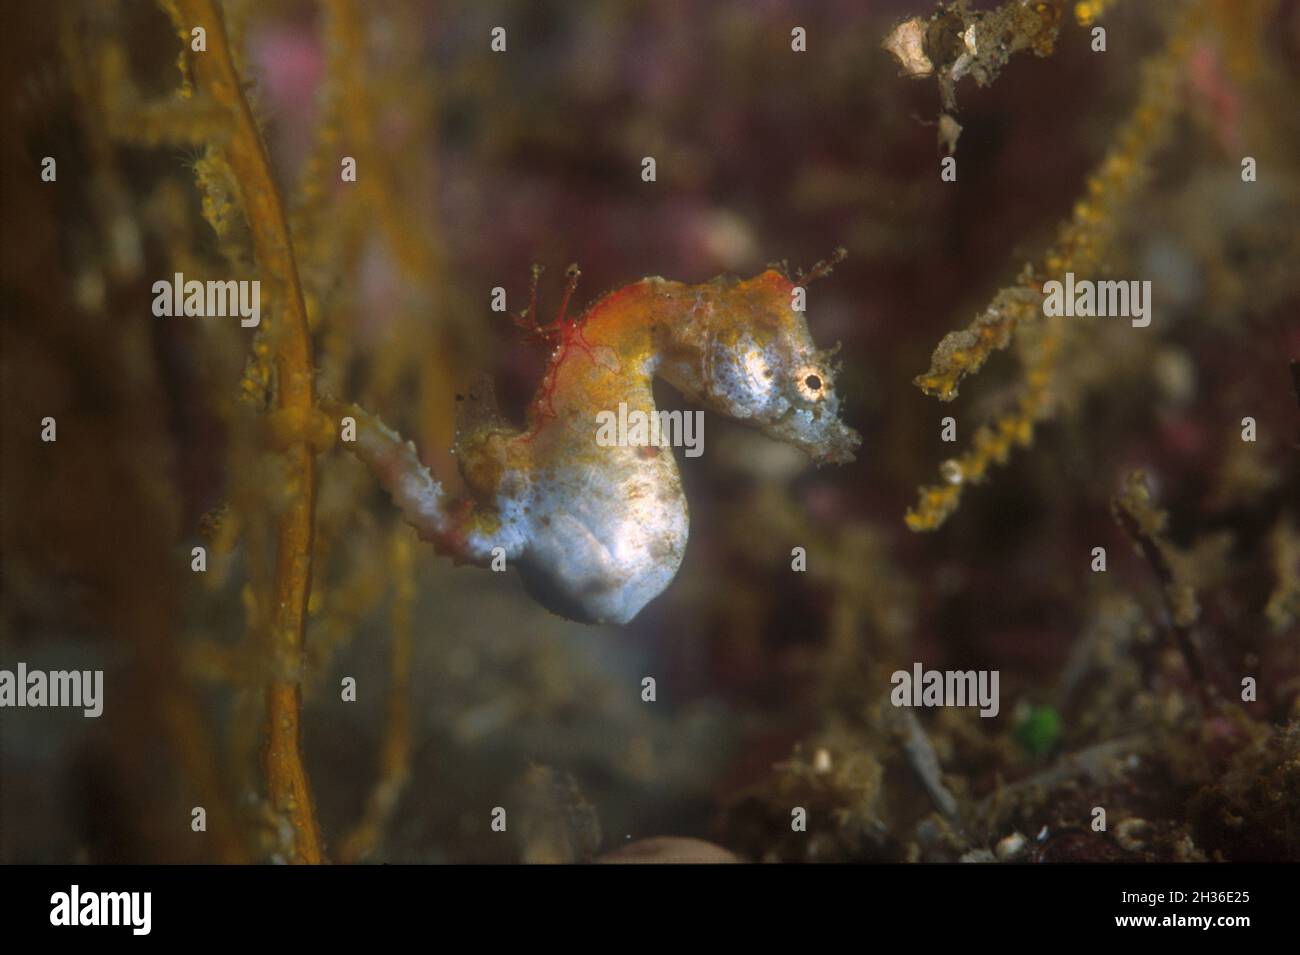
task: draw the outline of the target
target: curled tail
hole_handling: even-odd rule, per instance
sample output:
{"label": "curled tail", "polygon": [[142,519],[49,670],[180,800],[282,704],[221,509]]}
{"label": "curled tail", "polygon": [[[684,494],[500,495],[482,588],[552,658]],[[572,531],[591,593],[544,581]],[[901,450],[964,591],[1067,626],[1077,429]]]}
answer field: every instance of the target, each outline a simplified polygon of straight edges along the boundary
{"label": "curled tail", "polygon": [[495,541],[479,531],[468,532],[474,504],[470,500],[453,501],[420,459],[413,443],[405,440],[376,416],[353,404],[323,399],[322,410],[341,419],[351,416],[355,421],[355,440],[343,442],[343,446],[363,461],[399,509],[404,520],[415,528],[421,538],[434,544],[438,553],[453,557],[456,561],[486,565],[492,560]]}

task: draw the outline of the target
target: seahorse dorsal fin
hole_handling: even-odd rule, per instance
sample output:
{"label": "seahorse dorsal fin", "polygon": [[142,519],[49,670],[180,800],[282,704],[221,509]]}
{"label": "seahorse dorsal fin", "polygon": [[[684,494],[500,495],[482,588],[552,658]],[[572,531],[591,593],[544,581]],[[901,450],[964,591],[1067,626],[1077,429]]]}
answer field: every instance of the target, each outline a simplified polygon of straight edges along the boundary
{"label": "seahorse dorsal fin", "polygon": [[457,395],[458,405],[455,432],[455,443],[459,447],[488,431],[504,430],[510,427],[498,409],[493,378],[488,374],[484,373],[475,379],[468,391]]}

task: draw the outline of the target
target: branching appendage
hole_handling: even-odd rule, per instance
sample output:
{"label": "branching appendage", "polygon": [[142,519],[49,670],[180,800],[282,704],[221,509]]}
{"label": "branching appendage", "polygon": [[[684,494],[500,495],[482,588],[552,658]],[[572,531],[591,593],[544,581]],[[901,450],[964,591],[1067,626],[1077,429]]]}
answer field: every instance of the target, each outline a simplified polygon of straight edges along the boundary
{"label": "branching appendage", "polygon": [[[177,0],[163,3],[187,49],[193,27],[206,30],[207,52],[185,59],[197,87],[229,115],[229,135],[220,147],[233,172],[259,264],[282,298],[276,313],[277,326],[270,345],[281,415],[307,422],[315,417],[314,378],[311,336],[286,216],[266,153],[233,60],[223,15],[213,0]],[[264,764],[272,807],[290,821],[294,834],[293,861],[318,864],[324,858],[311,790],[301,751],[301,672],[303,664],[306,608],[310,585],[316,487],[315,451],[308,440],[300,440],[283,451],[287,467],[288,501],[278,520],[271,643],[275,657],[274,674],[267,689],[267,720]]]}
{"label": "branching appendage", "polygon": [[[593,361],[597,360],[592,344],[585,338],[582,325],[587,315],[576,315],[569,319],[568,310],[582,272],[576,263],[566,268],[566,285],[555,319],[545,324],[539,322],[537,316],[538,288],[543,268],[537,264],[532,267],[528,308],[513,319],[515,326],[523,331],[525,340],[532,343],[552,347],[552,357],[548,364],[546,373],[532,406],[535,419],[555,418],[554,395],[559,371],[576,348]],[[608,347],[602,358],[612,362],[611,367],[617,371],[617,357]]]}
{"label": "branching appendage", "polygon": [[1125,479],[1122,492],[1112,502],[1112,511],[1116,520],[1147,561],[1160,584],[1163,602],[1174,641],[1195,683],[1203,703],[1209,703],[1208,690],[1204,668],[1192,637],[1192,628],[1201,614],[1194,588],[1179,577],[1174,568],[1176,555],[1165,534],[1168,514],[1154,505],[1145,473],[1139,470],[1129,473]]}
{"label": "branching appendage", "polygon": [[968,328],[947,334],[935,349],[929,370],[914,381],[923,392],[945,402],[957,398],[959,382],[978,371],[995,352],[1007,348],[1023,324],[1035,323],[1043,332],[1024,365],[1024,379],[1013,410],[980,428],[969,450],[941,465],[942,484],[920,488],[918,504],[906,514],[906,524],[914,531],[936,530],[957,509],[964,487],[983,480],[990,465],[1004,463],[1013,447],[1031,445],[1036,424],[1050,415],[1053,382],[1064,350],[1062,319],[1041,320],[1044,283],[1072,271],[1078,280],[1090,278],[1100,271],[1111,249],[1116,228],[1148,181],[1150,161],[1167,140],[1172,123],[1184,104],[1177,87],[1202,10],[1199,5],[1158,56],[1145,65],[1137,105],[1117,134],[1113,145],[1087,181],[1086,190],[1039,265],[1026,265],[1015,284],[1000,291]]}
{"label": "branching appendage", "polygon": [[835,249],[829,258],[818,261],[810,270],[798,274],[795,281],[796,285],[805,287],[812,282],[829,276],[836,266],[842,263],[848,255],[846,248],[840,246]]}

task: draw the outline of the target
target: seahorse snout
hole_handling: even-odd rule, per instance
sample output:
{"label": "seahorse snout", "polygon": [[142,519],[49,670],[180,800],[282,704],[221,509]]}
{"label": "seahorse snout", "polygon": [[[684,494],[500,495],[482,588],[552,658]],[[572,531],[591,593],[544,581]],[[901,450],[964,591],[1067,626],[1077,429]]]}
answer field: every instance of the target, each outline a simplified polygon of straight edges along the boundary
{"label": "seahorse snout", "polygon": [[815,409],[796,408],[792,410],[784,417],[763,427],[764,432],[772,437],[790,444],[805,452],[817,464],[842,464],[852,462],[861,443],[861,436],[857,431],[843,423],[837,415],[825,408]]}

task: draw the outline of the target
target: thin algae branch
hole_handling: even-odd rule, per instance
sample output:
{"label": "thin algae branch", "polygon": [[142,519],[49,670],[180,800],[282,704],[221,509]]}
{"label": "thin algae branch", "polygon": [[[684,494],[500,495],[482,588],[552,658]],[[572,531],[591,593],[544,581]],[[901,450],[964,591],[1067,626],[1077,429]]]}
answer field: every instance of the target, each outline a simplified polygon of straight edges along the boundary
{"label": "thin algae branch", "polygon": [[1147,477],[1141,470],[1127,474],[1121,493],[1112,500],[1112,511],[1116,520],[1150,566],[1160,585],[1169,626],[1177,646],[1204,702],[1208,703],[1209,695],[1204,666],[1194,642],[1192,630],[1201,613],[1195,590],[1179,573],[1177,555],[1166,535],[1168,514],[1155,506]]}

